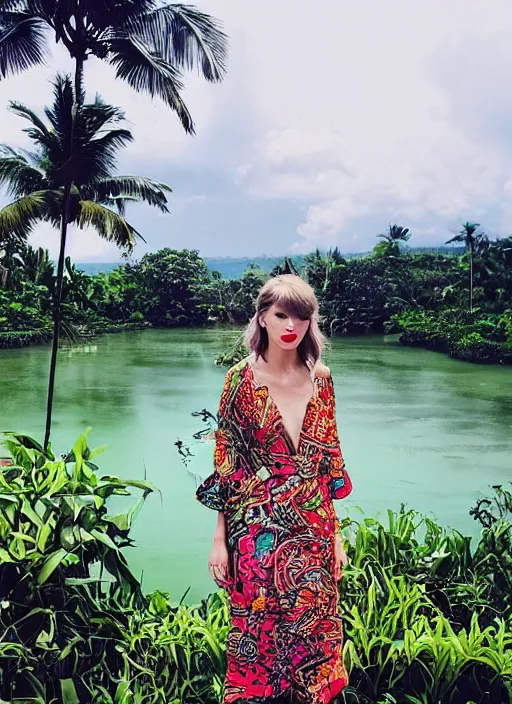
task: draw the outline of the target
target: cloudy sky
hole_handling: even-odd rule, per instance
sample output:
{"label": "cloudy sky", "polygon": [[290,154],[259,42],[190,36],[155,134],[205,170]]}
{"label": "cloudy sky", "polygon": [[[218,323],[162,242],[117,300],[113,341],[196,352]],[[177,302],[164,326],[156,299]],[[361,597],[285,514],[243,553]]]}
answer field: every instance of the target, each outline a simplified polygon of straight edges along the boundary
{"label": "cloudy sky", "polygon": [[[173,114],[162,105],[135,93],[114,78],[108,66],[91,60],[86,65],[86,87],[125,109],[136,139],[120,160],[120,171],[160,179],[172,186],[171,215],[163,216],[141,205],[129,208],[129,219],[144,234],[148,245],[139,245],[135,256],[164,247],[196,248],[205,256],[279,255],[338,245],[345,252],[367,251],[392,221],[410,227],[413,235],[410,245],[443,244],[465,220],[478,220],[493,237],[512,232],[512,8],[507,0],[369,0],[359,3],[343,0],[200,0],[194,4],[222,20],[231,39],[228,75],[222,84],[206,84],[193,75],[187,77],[186,99],[197,124],[197,137],[185,136]],[[20,132],[21,121],[5,109],[9,99],[16,98],[37,109],[52,99],[49,81],[56,70],[70,67],[65,53],[56,48],[51,65],[0,83],[0,141],[26,147]],[[89,231],[72,233],[68,251],[76,261],[116,261],[118,252]],[[31,240],[56,252],[57,234],[42,225]]]}

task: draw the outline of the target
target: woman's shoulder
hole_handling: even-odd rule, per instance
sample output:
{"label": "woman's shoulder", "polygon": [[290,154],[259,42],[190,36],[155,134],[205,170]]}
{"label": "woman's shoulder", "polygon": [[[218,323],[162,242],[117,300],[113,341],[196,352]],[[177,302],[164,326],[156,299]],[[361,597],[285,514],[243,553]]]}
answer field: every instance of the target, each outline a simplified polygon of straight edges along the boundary
{"label": "woman's shoulder", "polygon": [[225,377],[226,383],[234,384],[240,381],[244,378],[244,373],[247,369],[250,362],[250,355],[249,355],[236,363],[229,368],[226,373]]}
{"label": "woman's shoulder", "polygon": [[317,360],[313,367],[313,375],[318,378],[323,379],[329,379],[331,376],[331,372],[329,367],[324,364],[319,360]]}

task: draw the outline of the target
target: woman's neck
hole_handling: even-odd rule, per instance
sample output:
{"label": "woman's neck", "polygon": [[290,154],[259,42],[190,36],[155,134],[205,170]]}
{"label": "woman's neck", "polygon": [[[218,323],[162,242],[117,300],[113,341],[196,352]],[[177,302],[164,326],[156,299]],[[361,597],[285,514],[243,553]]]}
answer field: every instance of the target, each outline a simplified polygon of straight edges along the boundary
{"label": "woman's neck", "polygon": [[266,354],[266,362],[261,356],[258,360],[258,364],[269,372],[279,374],[286,374],[291,372],[303,365],[298,354],[297,349],[291,350],[285,350],[269,341],[269,345]]}

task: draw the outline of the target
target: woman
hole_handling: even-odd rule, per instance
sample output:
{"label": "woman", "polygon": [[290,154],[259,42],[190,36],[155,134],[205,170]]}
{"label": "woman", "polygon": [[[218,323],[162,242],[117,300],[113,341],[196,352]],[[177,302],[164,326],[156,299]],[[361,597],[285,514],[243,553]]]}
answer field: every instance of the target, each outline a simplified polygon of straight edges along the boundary
{"label": "woman", "polygon": [[259,292],[256,313],[248,328],[245,339],[252,354],[228,371],[221,398],[214,456],[214,471],[197,489],[197,499],[219,513],[208,567],[216,583],[228,590],[232,623],[227,645],[228,662],[224,703],[294,702],[308,704],[326,704],[333,701],[348,681],[342,658],[342,625],[338,607],[337,584],[345,558],[332,499],[343,499],[352,489],[344,464],[337,433],[333,383],[328,368],[321,364],[322,336],[317,326],[318,304],[312,288],[298,276],[284,275],[270,279]]}

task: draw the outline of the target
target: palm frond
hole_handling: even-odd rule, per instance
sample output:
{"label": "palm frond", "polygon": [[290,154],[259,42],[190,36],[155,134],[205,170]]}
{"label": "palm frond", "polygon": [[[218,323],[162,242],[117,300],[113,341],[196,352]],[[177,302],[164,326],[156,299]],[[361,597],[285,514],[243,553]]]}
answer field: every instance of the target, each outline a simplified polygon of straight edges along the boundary
{"label": "palm frond", "polygon": [[47,42],[46,23],[40,18],[27,13],[20,12],[16,13],[5,11],[0,16],[0,78],[20,73],[33,66],[43,64],[49,53],[49,46]]}
{"label": "palm frond", "polygon": [[126,24],[128,32],[134,32],[153,47],[168,63],[188,69],[198,68],[208,81],[220,81],[224,77],[226,70],[228,38],[218,20],[192,6],[173,3],[144,14],[140,13]]}
{"label": "palm frond", "polygon": [[153,97],[157,96],[164,100],[177,114],[186,132],[191,134],[195,132],[191,116],[180,94],[183,88],[180,71],[156,53],[151,51],[138,39],[132,36],[120,36],[108,42],[111,53],[110,63],[116,68],[116,76],[124,80],[138,92],[147,92]]}
{"label": "palm frond", "polygon": [[115,106],[105,103],[99,94],[97,94],[94,103],[84,105],[81,107],[80,122],[78,134],[83,137],[91,137],[106,127],[125,120],[125,114],[123,110]]}
{"label": "palm frond", "polygon": [[0,159],[0,185],[6,185],[8,194],[16,197],[20,197],[28,193],[36,191],[43,190],[47,185],[44,173],[40,169],[29,164],[26,158],[21,153],[14,156],[7,156]]}
{"label": "palm frond", "polygon": [[117,152],[133,140],[133,136],[129,130],[120,129],[110,131],[95,139],[74,145],[73,166],[74,180],[77,185],[88,183],[110,176],[116,165]]}
{"label": "palm frond", "polygon": [[112,26],[113,22],[118,26],[123,26],[132,18],[141,14],[145,14],[154,10],[160,0],[102,0],[102,3],[97,0],[80,0],[83,14],[87,16],[88,23],[97,30],[107,30]]}
{"label": "palm frond", "polygon": [[82,229],[86,227],[93,227],[103,239],[114,242],[117,246],[130,252],[133,250],[137,238],[143,241],[145,241],[138,231],[134,228],[119,214],[100,204],[90,201],[82,200],[79,204],[79,215],[76,224]]}
{"label": "palm frond", "polygon": [[123,200],[144,201],[165,213],[169,212],[165,193],[173,192],[171,188],[165,184],[156,182],[148,178],[127,176],[115,176],[93,183],[87,188],[82,190],[82,195],[87,198],[102,203],[112,202],[119,207]]}
{"label": "palm frond", "polygon": [[[23,104],[17,101],[10,101],[9,106],[10,110],[20,117],[29,121],[35,129],[39,131],[44,135],[48,135],[48,129],[46,124],[39,117],[35,112]],[[31,138],[34,139],[33,135]]]}
{"label": "palm frond", "polygon": [[20,157],[26,160],[27,163],[37,168],[41,168],[41,154],[35,151],[31,151],[19,147],[15,148],[10,146],[6,144],[2,144],[0,147],[0,153],[5,156],[16,157],[14,158]]}
{"label": "palm frond", "polygon": [[27,195],[14,201],[0,210],[0,242],[7,239],[14,237],[19,240],[25,240],[32,231],[33,227],[38,221],[46,219],[47,212],[46,191],[39,191]]}
{"label": "palm frond", "polygon": [[98,202],[111,208],[115,208],[120,216],[125,217],[126,213],[126,206],[130,201],[135,202],[139,202],[138,198],[132,197],[122,196],[113,196],[100,201],[98,198]]}
{"label": "palm frond", "polygon": [[51,107],[46,107],[44,111],[47,118],[53,130],[57,136],[62,149],[71,150],[71,140],[73,137],[73,110],[75,101],[73,85],[69,75],[56,74],[53,84],[53,91],[54,99]]}
{"label": "palm frond", "polygon": [[449,240],[444,243],[447,244],[458,242],[456,243],[465,242],[465,236],[462,234],[458,234]]}

